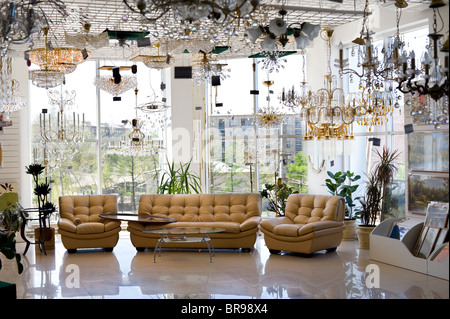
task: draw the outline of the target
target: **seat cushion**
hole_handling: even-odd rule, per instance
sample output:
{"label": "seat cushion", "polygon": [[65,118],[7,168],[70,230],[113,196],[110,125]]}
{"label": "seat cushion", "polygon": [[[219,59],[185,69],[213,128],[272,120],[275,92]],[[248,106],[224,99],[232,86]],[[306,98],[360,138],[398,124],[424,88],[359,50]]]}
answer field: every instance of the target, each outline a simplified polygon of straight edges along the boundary
{"label": "seat cushion", "polygon": [[87,222],[89,223],[84,223],[77,226],[76,230],[76,234],[82,235],[85,234],[94,234],[101,233],[105,232],[105,226],[103,223],[95,222]]}

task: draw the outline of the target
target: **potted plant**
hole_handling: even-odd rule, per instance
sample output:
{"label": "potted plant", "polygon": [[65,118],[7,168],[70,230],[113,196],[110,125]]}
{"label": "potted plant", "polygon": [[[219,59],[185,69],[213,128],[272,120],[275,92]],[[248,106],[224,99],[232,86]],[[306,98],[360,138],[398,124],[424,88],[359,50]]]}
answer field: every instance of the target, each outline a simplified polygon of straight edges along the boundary
{"label": "potted plant", "polygon": [[[8,259],[16,259],[19,274],[23,273],[23,266],[21,263],[21,256],[16,251],[16,243],[15,239],[16,233],[19,229],[20,225],[20,206],[16,204],[11,205],[2,212],[0,216],[0,252]],[[0,270],[2,267],[2,263],[0,259]]]}
{"label": "potted plant", "polygon": [[[40,227],[37,231],[35,229],[35,237],[38,237],[41,242],[48,242],[53,239],[54,231],[49,225],[45,222],[50,219],[51,214],[56,211],[56,207],[53,203],[49,201],[49,196],[51,191],[51,187],[46,178],[44,182],[40,181],[40,175],[44,172],[45,168],[42,164],[34,163],[26,167],[26,173],[32,176],[34,184],[34,194],[37,198],[38,209],[41,216]],[[24,255],[28,249],[29,245],[27,245]]]}
{"label": "potted plant", "polygon": [[363,249],[370,249],[370,234],[375,227],[378,220],[381,216],[381,213],[386,206],[386,202],[388,193],[388,186],[393,181],[394,175],[398,169],[396,162],[399,155],[399,151],[395,150],[391,152],[387,147],[384,147],[381,153],[376,149],[376,155],[378,159],[367,181],[364,195],[360,200],[361,206],[360,217],[361,223],[357,228],[357,234],[359,241],[359,247]]}
{"label": "potted plant", "polygon": [[285,209],[288,197],[292,194],[298,193],[298,191],[294,191],[292,188],[288,187],[286,183],[282,182],[282,178],[278,178],[276,183],[272,184],[265,184],[265,188],[260,193],[262,197],[268,199],[268,210],[276,213],[276,217],[285,216]]}
{"label": "potted plant", "polygon": [[[179,167],[175,169],[175,164],[172,160],[172,163],[168,165],[168,169],[164,171],[158,184],[157,192],[160,194],[189,194],[193,192],[200,193],[201,186],[200,185],[200,178],[194,173],[188,172],[192,161],[191,159],[189,162],[185,164],[179,163]],[[154,177],[157,178],[158,174]]]}
{"label": "potted plant", "polygon": [[356,206],[355,201],[359,199],[360,197],[353,198],[353,194],[355,193],[359,186],[358,184],[352,186],[352,182],[359,180],[361,176],[349,171],[343,172],[337,172],[334,174],[328,170],[327,173],[330,178],[326,179],[326,185],[330,194],[336,196],[340,196],[344,197],[345,201],[345,218],[344,220],[345,228],[343,236],[343,240],[353,240],[356,236],[356,220],[358,216],[359,211],[354,207]]}

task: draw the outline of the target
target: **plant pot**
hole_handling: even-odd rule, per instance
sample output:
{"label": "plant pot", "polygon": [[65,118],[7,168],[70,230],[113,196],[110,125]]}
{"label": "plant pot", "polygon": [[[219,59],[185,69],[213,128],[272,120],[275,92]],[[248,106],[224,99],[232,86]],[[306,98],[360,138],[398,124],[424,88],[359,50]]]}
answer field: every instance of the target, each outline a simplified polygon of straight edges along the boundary
{"label": "plant pot", "polygon": [[354,240],[356,236],[356,220],[352,220],[351,219],[347,220],[344,220],[345,230],[344,228],[343,236],[342,240]]}
{"label": "plant pot", "polygon": [[359,248],[362,249],[370,249],[370,234],[373,230],[376,227],[374,226],[370,226],[358,225],[356,231],[358,237],[359,243]]}
{"label": "plant pot", "polygon": [[[54,237],[55,232],[55,228],[51,227],[46,229],[46,236],[44,244],[45,250],[53,250],[55,247],[55,235]],[[40,237],[40,230],[41,229],[38,228],[34,229],[35,239],[36,242]],[[36,248],[39,249],[39,247],[40,246],[36,245]]]}

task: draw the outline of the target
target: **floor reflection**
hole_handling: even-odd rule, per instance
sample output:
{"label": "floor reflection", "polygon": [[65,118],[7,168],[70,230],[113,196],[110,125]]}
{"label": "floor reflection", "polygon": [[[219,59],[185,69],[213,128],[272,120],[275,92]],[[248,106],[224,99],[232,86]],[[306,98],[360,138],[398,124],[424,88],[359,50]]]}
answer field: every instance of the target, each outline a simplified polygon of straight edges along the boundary
{"label": "floor reflection", "polygon": [[[448,299],[449,295],[448,281],[392,266],[370,260],[368,250],[360,250],[357,246],[357,241],[343,242],[335,253],[316,252],[311,258],[306,258],[294,253],[284,253],[280,255],[273,255],[269,253],[262,236],[259,236],[255,247],[251,252],[242,252],[238,250],[217,250],[212,264],[209,260],[208,250],[174,249],[164,249],[154,264],[152,250],[137,252],[130,242],[126,232],[123,232],[117,246],[112,253],[97,249],[82,250],[74,254],[68,254],[57,237],[55,249],[47,251],[47,256],[37,250],[31,249],[22,258],[25,270],[18,276],[15,263],[2,257],[3,267],[0,271],[0,280],[15,283],[17,287],[17,298],[23,299],[93,298],[110,299],[120,298],[145,299],[298,299],[306,298],[331,299]],[[369,273],[366,268],[375,265],[379,271],[379,287],[371,287],[367,284]],[[18,243],[18,250],[23,252],[24,244]]]}

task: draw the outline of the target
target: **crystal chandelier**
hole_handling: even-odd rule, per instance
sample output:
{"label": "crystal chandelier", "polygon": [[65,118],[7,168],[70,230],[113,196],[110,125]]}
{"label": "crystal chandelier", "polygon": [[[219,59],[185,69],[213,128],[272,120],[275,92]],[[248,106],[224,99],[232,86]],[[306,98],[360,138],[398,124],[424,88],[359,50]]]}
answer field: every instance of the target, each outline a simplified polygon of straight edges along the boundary
{"label": "crystal chandelier", "polygon": [[[446,2],[432,1],[430,6],[433,10],[433,32],[428,35],[432,42],[427,46],[427,50],[421,60],[422,68],[416,69],[416,61],[415,52],[411,51],[408,58],[405,51],[401,56],[402,68],[399,81],[398,90],[404,93],[409,93],[429,96],[436,102],[444,97],[448,98],[449,92],[449,86],[448,75],[449,71],[448,64],[449,45],[448,40],[442,47],[439,42],[443,35],[438,33],[437,26],[437,21],[436,14],[439,13],[438,8],[444,6]],[[441,65],[438,54],[440,46],[441,51],[445,53],[445,65]]]}
{"label": "crystal chandelier", "polygon": [[297,112],[302,109],[308,107],[308,103],[312,100],[312,95],[313,93],[307,84],[306,77],[306,63],[305,50],[301,50],[302,60],[302,80],[300,83],[300,91],[295,90],[294,84],[291,89],[285,90],[284,86],[281,95],[279,95],[279,99],[282,104],[287,107]]}
{"label": "crystal chandelier", "polygon": [[119,83],[115,83],[117,82],[114,77],[108,76],[100,76],[96,77],[94,83],[99,89],[104,91],[116,97],[131,89],[137,85],[137,80],[135,76],[123,75]]}
{"label": "crystal chandelier", "polygon": [[145,21],[156,22],[166,14],[172,14],[183,21],[191,22],[208,19],[221,24],[227,24],[234,20],[238,20],[247,16],[259,8],[260,0],[123,0],[126,6],[132,11],[140,14]]}
{"label": "crystal chandelier", "polygon": [[69,157],[76,151],[76,147],[78,143],[83,141],[85,124],[84,113],[82,114],[82,118],[80,121],[80,115],[73,112],[70,116],[65,113],[68,107],[73,106],[76,94],[75,91],[62,90],[62,85],[60,90],[48,90],[49,104],[51,106],[56,106],[58,110],[57,111],[56,118],[53,118],[47,109],[43,109],[40,115],[40,136],[46,145],[52,145],[48,149],[54,150],[51,153],[53,159],[57,163]]}
{"label": "crystal chandelier", "polygon": [[53,48],[49,45],[48,36],[49,29],[44,26],[43,31],[45,39],[45,47],[25,51],[25,54],[30,62],[40,67],[40,69],[59,71],[65,74],[73,73],[78,65],[82,63],[91,56],[91,52],[84,49],[82,49],[61,47]]}
{"label": "crystal chandelier", "polygon": [[69,34],[65,31],[65,42],[69,45],[76,47],[83,47],[90,46],[97,49],[108,46],[109,44],[109,37],[107,32],[103,32],[97,35],[94,35],[90,33],[91,24],[85,23],[82,30],[78,34],[74,35]]}
{"label": "crystal chandelier", "polygon": [[11,113],[17,111],[26,106],[25,100],[23,97],[17,96],[17,94],[19,87],[19,82],[12,78],[12,58],[8,56],[0,57],[0,113],[3,113],[5,115],[3,119],[9,121]]}
{"label": "crystal chandelier", "polygon": [[267,87],[268,93],[266,98],[267,102],[267,106],[260,108],[258,112],[255,115],[255,123],[259,126],[267,129],[276,127],[284,123],[286,116],[280,108],[275,107],[270,105],[270,95],[271,91],[270,88],[275,82],[268,79],[262,83]]}
{"label": "crystal chandelier", "polygon": [[131,61],[142,61],[148,68],[153,69],[161,70],[169,67],[175,62],[174,58],[168,54],[164,55],[160,55],[159,52],[160,45],[159,43],[155,43],[154,45],[157,49],[157,54],[155,55],[141,55],[134,57],[136,58],[131,59]]}
{"label": "crystal chandelier", "polygon": [[[358,67],[362,68],[358,70],[348,68],[348,60],[343,58],[343,46],[341,42],[339,45],[339,57],[336,61],[341,77],[345,74],[349,74],[351,83],[354,75],[359,78],[359,92],[349,94],[348,101],[348,109],[357,111],[354,115],[359,125],[367,126],[370,132],[374,126],[385,124],[388,120],[388,115],[392,116],[394,107],[399,107],[398,98],[395,93],[394,83],[398,70],[399,60],[395,53],[398,52],[391,47],[383,48],[384,55],[383,60],[379,58],[377,49],[373,47],[372,33],[369,29],[368,22],[368,13],[369,1],[366,0],[363,19],[363,24],[360,35],[352,42],[358,45]],[[398,5],[397,10],[402,9]],[[397,27],[399,22],[397,19]]]}
{"label": "crystal chandelier", "polygon": [[326,85],[315,93],[307,92],[308,99],[301,105],[300,116],[306,123],[306,130],[304,140],[310,140],[314,139],[318,140],[341,139],[353,139],[354,137],[351,129],[353,121],[355,120],[356,108],[345,103],[345,97],[343,89],[336,86],[336,77],[332,75],[330,63],[331,47],[330,39],[333,33],[332,29],[323,29],[323,34],[327,43],[327,74],[324,76]]}
{"label": "crystal chandelier", "polygon": [[199,85],[210,82],[213,77],[216,76],[220,77],[221,80],[228,78],[230,69],[224,67],[228,64],[219,63],[217,60],[217,57],[212,54],[208,54],[204,52],[200,52],[193,60],[192,73],[192,78],[195,84]]}
{"label": "crystal chandelier", "polygon": [[136,87],[135,91],[136,101],[136,118],[131,121],[132,127],[132,132],[128,135],[128,139],[125,137],[120,141],[118,146],[113,145],[109,147],[109,152],[117,154],[127,156],[147,156],[155,154],[164,149],[162,141],[155,141],[150,139],[150,137],[146,137],[144,133],[141,130],[143,123],[140,119],[137,118],[137,98],[138,90]]}
{"label": "crystal chandelier", "polygon": [[45,25],[49,25],[49,22],[41,6],[49,6],[55,10],[64,20],[68,15],[64,2],[59,0],[7,0],[0,3],[0,18],[2,22],[0,25],[0,56],[5,56],[7,53],[11,44],[22,44],[28,42],[33,34],[39,32],[40,28]]}
{"label": "crystal chandelier", "polygon": [[284,64],[288,61],[286,59],[282,57],[282,52],[278,51],[268,51],[261,53],[266,57],[262,60],[257,62],[262,64],[261,69],[267,71],[265,72],[271,73],[276,70],[277,74],[280,70],[285,68]]}

